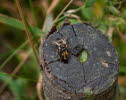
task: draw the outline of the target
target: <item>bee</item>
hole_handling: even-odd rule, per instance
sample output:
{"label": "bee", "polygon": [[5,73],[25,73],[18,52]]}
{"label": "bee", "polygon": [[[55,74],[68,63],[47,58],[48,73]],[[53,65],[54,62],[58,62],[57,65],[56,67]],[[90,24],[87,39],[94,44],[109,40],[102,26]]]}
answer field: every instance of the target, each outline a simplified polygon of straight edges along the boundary
{"label": "bee", "polygon": [[60,61],[65,62],[63,63],[68,63],[68,61],[70,57],[70,52],[69,52],[67,43],[65,39],[58,39],[57,41],[53,41],[53,44],[57,45],[58,49],[58,53],[60,56]]}

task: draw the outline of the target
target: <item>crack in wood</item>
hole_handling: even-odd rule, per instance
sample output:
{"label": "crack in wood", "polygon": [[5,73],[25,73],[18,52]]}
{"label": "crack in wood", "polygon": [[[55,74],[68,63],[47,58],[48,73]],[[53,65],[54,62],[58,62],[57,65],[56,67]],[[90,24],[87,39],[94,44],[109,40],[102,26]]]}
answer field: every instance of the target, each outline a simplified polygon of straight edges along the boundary
{"label": "crack in wood", "polygon": [[60,34],[62,38],[64,36],[62,35],[64,34],[60,33],[60,31],[57,31],[58,34],[59,32],[59,36]]}
{"label": "crack in wood", "polygon": [[74,28],[72,24],[71,26],[73,30],[73,34],[74,33],[76,37],[78,37]]}

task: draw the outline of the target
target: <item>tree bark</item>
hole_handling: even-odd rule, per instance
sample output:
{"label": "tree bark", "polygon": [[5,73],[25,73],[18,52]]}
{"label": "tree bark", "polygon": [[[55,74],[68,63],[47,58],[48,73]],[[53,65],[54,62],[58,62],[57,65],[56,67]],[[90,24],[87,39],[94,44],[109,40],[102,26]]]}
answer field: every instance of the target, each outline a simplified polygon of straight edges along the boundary
{"label": "tree bark", "polygon": [[[112,45],[107,36],[106,37],[103,33],[96,29],[92,26],[88,24],[84,23],[85,24],[78,24],[70,25],[68,24],[64,25],[59,29],[54,32],[54,31],[46,37],[46,38],[40,49],[41,56],[40,58],[42,71],[43,81],[43,85],[44,93],[46,100],[115,100],[116,98],[117,92],[118,70],[119,72],[118,63],[118,57],[117,53],[115,49]],[[56,40],[59,39],[66,41],[67,47],[68,52],[70,57],[66,59],[69,61],[66,63],[60,59],[62,57],[61,56],[58,52],[58,46],[53,44],[54,41],[58,41]],[[84,62],[80,62],[80,61],[79,57],[84,49],[87,52],[88,56],[87,60]]]}

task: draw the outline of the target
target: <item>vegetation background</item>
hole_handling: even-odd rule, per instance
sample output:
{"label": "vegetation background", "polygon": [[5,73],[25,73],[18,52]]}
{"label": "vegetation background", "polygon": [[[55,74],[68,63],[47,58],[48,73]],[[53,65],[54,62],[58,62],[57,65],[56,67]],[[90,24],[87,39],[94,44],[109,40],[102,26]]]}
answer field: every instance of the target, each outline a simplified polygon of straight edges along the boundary
{"label": "vegetation background", "polygon": [[119,64],[120,68],[119,73],[119,87],[121,96],[120,99],[125,100],[126,96],[126,0],[0,0],[0,100],[42,100],[41,93],[40,95],[41,89],[41,81],[40,69],[38,60],[39,56],[39,46],[44,36],[48,31],[53,24],[56,24],[58,28],[63,23],[65,18],[68,18],[72,24],[86,22],[90,23],[100,30],[109,37],[110,40],[118,51],[119,59]]}

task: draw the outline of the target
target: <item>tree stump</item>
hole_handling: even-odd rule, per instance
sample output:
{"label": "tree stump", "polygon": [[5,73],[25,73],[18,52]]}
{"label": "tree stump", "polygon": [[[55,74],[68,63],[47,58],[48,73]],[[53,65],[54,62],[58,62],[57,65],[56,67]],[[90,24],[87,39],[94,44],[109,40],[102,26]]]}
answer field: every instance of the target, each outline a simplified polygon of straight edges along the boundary
{"label": "tree stump", "polygon": [[[56,29],[51,31],[47,36],[45,40],[41,45],[40,51],[41,55],[40,59],[41,63],[42,72],[43,80],[43,85],[44,93],[46,100],[115,100],[116,96],[116,92],[118,76],[118,69],[119,71],[118,62],[118,58],[117,53],[115,49],[109,41],[107,35],[106,37],[103,33],[96,29],[92,26],[88,24],[84,23],[85,24],[76,24],[72,25],[68,24],[64,24],[60,29],[56,30]],[[53,43],[59,40],[60,39],[66,41],[67,46],[68,47],[64,48],[68,50],[69,58],[65,59],[69,62],[64,62],[61,58],[62,54],[61,56],[58,51],[59,47]],[[82,62],[80,62],[79,55],[82,55],[81,54],[84,49],[87,52],[88,56],[86,61]]]}

